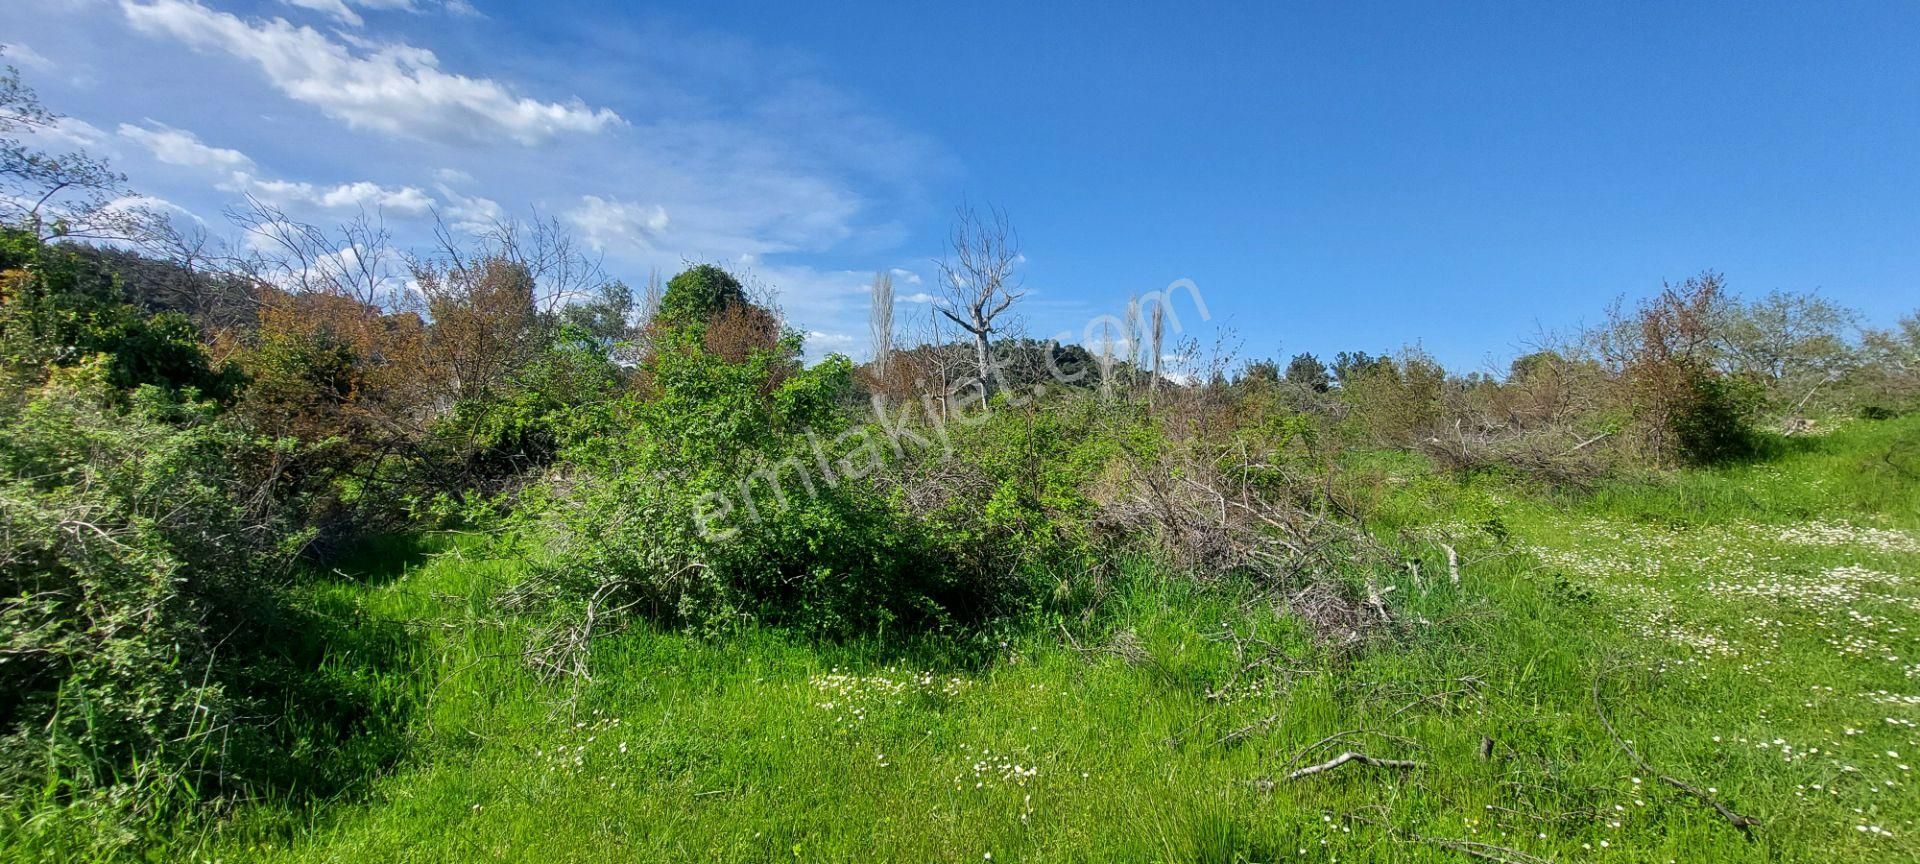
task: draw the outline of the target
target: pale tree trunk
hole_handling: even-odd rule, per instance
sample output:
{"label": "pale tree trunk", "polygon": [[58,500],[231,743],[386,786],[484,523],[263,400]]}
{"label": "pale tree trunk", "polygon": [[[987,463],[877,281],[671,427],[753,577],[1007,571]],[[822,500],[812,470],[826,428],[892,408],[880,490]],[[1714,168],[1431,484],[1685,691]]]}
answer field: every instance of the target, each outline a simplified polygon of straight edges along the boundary
{"label": "pale tree trunk", "polygon": [[947,304],[938,310],[974,337],[976,365],[983,413],[990,411],[987,400],[991,392],[990,336],[997,328],[996,320],[1024,295],[1019,289],[1015,268],[1023,259],[1018,250],[1018,241],[1003,211],[993,210],[987,220],[971,209],[963,206],[957,212],[948,255],[935,263],[939,266]]}

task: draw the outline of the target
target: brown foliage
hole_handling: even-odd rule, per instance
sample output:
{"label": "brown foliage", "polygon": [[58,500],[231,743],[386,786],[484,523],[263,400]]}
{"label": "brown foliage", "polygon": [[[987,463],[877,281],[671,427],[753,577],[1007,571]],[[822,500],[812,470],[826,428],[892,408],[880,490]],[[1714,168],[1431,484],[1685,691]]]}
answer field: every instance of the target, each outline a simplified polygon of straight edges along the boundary
{"label": "brown foliage", "polygon": [[412,268],[433,322],[430,344],[434,360],[444,369],[450,400],[483,397],[498,388],[509,374],[522,366],[536,346],[535,278],[526,266],[502,256],[489,256],[444,266],[416,262]]}
{"label": "brown foliage", "polygon": [[1716,315],[1726,296],[1721,275],[1707,271],[1676,286],[1668,284],[1658,296],[1642,302],[1629,314],[1617,305],[1610,311],[1608,327],[1600,334],[1601,356],[1618,371],[1617,397],[1637,420],[1634,444],[1649,458],[1669,463],[1679,457],[1683,444],[1675,432],[1677,423],[1702,399],[1702,379],[1717,375],[1713,368]]}
{"label": "brown foliage", "polygon": [[711,353],[731,363],[743,362],[754,353],[778,350],[783,327],[778,315],[766,307],[752,303],[731,303],[714,315],[707,325],[703,335],[704,346]]}

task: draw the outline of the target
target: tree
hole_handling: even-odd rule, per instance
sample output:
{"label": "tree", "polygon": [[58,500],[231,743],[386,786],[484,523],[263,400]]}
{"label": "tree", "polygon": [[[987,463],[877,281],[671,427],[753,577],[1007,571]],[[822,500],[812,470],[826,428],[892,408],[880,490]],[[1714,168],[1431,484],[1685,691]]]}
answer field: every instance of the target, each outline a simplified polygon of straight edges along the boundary
{"label": "tree", "polygon": [[991,392],[992,363],[989,350],[989,337],[999,329],[999,320],[1023,294],[1014,271],[1021,258],[1018,238],[1003,210],[991,209],[985,218],[968,206],[957,208],[947,256],[936,262],[941,274],[946,303],[938,310],[972,336],[983,412]]}
{"label": "tree", "polygon": [[1311,353],[1300,353],[1292,357],[1285,371],[1285,380],[1290,383],[1308,388],[1315,392],[1324,393],[1330,390],[1333,376],[1327,366]]}
{"label": "tree", "polygon": [[889,366],[892,358],[894,330],[893,322],[894,306],[894,287],[890,273],[883,271],[876,274],[871,290],[870,331],[873,354],[871,370],[876,392],[885,393],[890,391]]}
{"label": "tree", "polygon": [[619,345],[634,338],[635,301],[632,290],[623,281],[613,280],[602,285],[588,296],[564,307],[559,315],[561,324],[575,328],[587,336],[608,355],[614,354]]}
{"label": "tree", "polygon": [[1774,291],[1753,301],[1729,301],[1722,304],[1713,326],[1720,369],[1732,375],[1757,375],[1764,381],[1773,407],[1794,413],[1859,361],[1861,354],[1851,340],[1860,320],[1854,311],[1810,293]]}
{"label": "tree", "polygon": [[1355,379],[1373,370],[1382,364],[1391,362],[1385,357],[1376,357],[1364,351],[1341,351],[1336,354],[1331,370],[1333,382],[1343,388],[1347,386]]}
{"label": "tree", "polygon": [[442,269],[415,265],[414,277],[428,303],[431,326],[429,332],[434,355],[447,370],[454,400],[487,397],[524,364],[538,347],[533,275],[522,265],[502,258],[489,257]]}
{"label": "tree", "polygon": [[1152,409],[1161,376],[1164,332],[1164,303],[1155,303],[1150,316],[1150,374],[1148,392],[1148,407]]}
{"label": "tree", "polygon": [[704,323],[731,305],[747,301],[746,292],[741,282],[725,269],[711,264],[701,264],[692,267],[675,276],[668,282],[655,316],[656,320],[670,326],[681,326]]}
{"label": "tree", "polygon": [[1253,387],[1264,387],[1279,383],[1283,379],[1277,362],[1269,359],[1261,359],[1248,362],[1236,379],[1237,384]]}
{"label": "tree", "polygon": [[27,146],[14,133],[52,129],[64,118],[42,106],[33,90],[23,83],[15,66],[0,67],[0,221],[30,232],[43,241],[57,237],[110,240],[136,240],[150,235],[161,219],[147,208],[127,204],[126,178],[105,161],[81,151],[53,155]]}

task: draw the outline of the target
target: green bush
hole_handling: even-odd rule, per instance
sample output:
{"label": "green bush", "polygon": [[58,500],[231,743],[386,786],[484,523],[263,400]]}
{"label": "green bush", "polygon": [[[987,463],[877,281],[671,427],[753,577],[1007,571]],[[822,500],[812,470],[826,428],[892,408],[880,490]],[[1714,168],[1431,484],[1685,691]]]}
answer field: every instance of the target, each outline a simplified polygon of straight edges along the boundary
{"label": "green bush", "polygon": [[1765,402],[1764,385],[1745,377],[1716,374],[1708,370],[1690,367],[1687,371],[1681,397],[1675,400],[1667,422],[1677,452],[1687,462],[1698,465],[1718,464],[1748,458],[1757,452],[1761,440],[1754,422]]}
{"label": "green bush", "polygon": [[0,684],[0,789],[43,787],[62,797],[129,785],[231,786],[244,752],[262,742],[229,685],[236,671],[222,663],[221,643],[236,635],[246,643],[250,626],[274,600],[273,582],[296,551],[301,536],[249,505],[260,502],[236,453],[251,446],[240,432],[217,421],[210,403],[176,401],[155,387],[144,387],[124,399],[109,386],[111,362],[99,357],[53,374],[45,385],[0,412],[0,532],[8,539],[0,561],[0,632],[5,634]]}
{"label": "green bush", "polygon": [[[574,412],[568,442],[549,481],[528,494],[518,519],[546,548],[532,580],[516,589],[516,598],[600,616],[610,609],[630,610],[669,624],[715,631],[749,620],[824,634],[939,625],[964,587],[935,558],[923,532],[894,506],[872,480],[879,449],[849,453],[853,430],[840,407],[852,383],[852,364],[837,355],[811,368],[797,368],[797,340],[731,364],[706,351],[696,327],[664,333],[646,367],[652,393],[584,406]],[[821,460],[870,470],[822,471]]]}

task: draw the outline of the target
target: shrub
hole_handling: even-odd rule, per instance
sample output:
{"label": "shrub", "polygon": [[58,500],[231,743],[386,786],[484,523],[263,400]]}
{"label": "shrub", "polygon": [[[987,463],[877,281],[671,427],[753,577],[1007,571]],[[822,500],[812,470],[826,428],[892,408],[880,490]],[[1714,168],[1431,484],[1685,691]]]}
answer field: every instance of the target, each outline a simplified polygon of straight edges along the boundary
{"label": "shrub", "polygon": [[1753,422],[1766,398],[1764,385],[1750,378],[1716,374],[1708,369],[1688,368],[1679,396],[1667,421],[1675,453],[1692,464],[1716,464],[1747,458],[1755,454],[1760,439]]}
{"label": "shrub", "polygon": [[0,428],[0,531],[7,539],[0,561],[0,628],[5,635],[0,689],[0,789],[39,788],[66,800],[112,789],[132,789],[137,796],[173,788],[222,789],[243,782],[241,766],[262,764],[263,722],[231,685],[245,675],[224,661],[223,641],[248,642],[302,536],[273,521],[238,454],[251,447],[243,434],[215,420],[211,403],[177,401],[149,385],[123,401],[108,384],[111,362],[102,356],[53,373],[48,383],[3,409]]}
{"label": "shrub", "polygon": [[1409,348],[1394,357],[1383,357],[1349,367],[1341,376],[1341,396],[1353,409],[1353,416],[1363,434],[1373,442],[1385,445],[1407,445],[1430,433],[1441,418],[1443,390],[1447,383],[1446,371],[1426,353],[1416,348]]}
{"label": "shrub", "polygon": [[656,312],[656,320],[671,326],[702,324],[731,305],[746,303],[747,299],[744,288],[739,280],[722,268],[709,264],[700,264],[690,268],[675,276],[668,283]]}
{"label": "shrub", "polygon": [[[839,406],[851,386],[852,364],[837,355],[809,369],[797,368],[797,339],[731,363],[707,351],[698,327],[665,333],[646,365],[650,392],[579,409],[571,438],[549,480],[529,495],[520,519],[545,546],[536,576],[513,592],[516,604],[553,604],[575,620],[613,618],[609,610],[630,610],[668,624],[716,632],[748,619],[824,635],[905,626],[934,626],[946,621],[959,585],[930,553],[924,534],[872,484],[881,444],[852,445],[853,430]],[[842,463],[831,475],[819,468],[823,461]]]}
{"label": "shrub", "polygon": [[1758,438],[1753,423],[1765,394],[1749,381],[1729,377],[1715,367],[1718,356],[1714,325],[1720,320],[1724,287],[1719,275],[1708,271],[1677,286],[1667,286],[1660,295],[1643,302],[1631,315],[1614,309],[1609,327],[1599,335],[1601,354],[1619,369],[1625,402],[1636,418],[1641,439],[1655,459],[1699,464],[1749,456]]}

